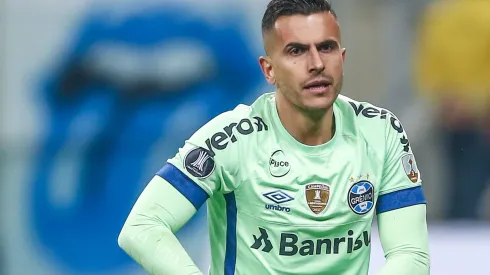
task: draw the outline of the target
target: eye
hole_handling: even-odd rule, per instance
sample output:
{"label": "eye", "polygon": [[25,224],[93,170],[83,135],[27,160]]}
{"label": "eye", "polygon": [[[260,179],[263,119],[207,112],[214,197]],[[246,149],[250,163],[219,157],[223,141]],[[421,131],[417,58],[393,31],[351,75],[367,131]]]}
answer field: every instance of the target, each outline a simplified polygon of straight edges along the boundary
{"label": "eye", "polygon": [[334,50],[335,50],[336,47],[335,44],[329,43],[321,46],[320,45],[319,51],[322,52],[330,52]]}
{"label": "eye", "polygon": [[335,49],[334,48],[332,45],[325,45],[319,48],[321,49],[318,49],[322,52],[330,52]]}
{"label": "eye", "polygon": [[295,48],[291,48],[289,51],[289,54],[294,56],[302,54],[304,51],[302,49],[294,47]]}

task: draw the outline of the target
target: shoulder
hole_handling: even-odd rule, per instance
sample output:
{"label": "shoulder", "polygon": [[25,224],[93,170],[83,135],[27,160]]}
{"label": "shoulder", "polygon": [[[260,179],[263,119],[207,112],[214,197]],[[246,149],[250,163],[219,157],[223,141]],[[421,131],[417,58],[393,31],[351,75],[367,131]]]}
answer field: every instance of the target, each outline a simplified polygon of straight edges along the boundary
{"label": "shoulder", "polygon": [[258,98],[254,104],[250,105],[240,104],[233,109],[222,113],[210,120],[185,141],[184,145],[180,148],[174,157],[168,160],[169,163],[178,168],[195,181],[200,183],[207,188],[209,194],[214,190],[232,190],[234,184],[238,184],[234,180],[240,168],[239,162],[240,156],[247,153],[243,148],[249,148],[248,144],[251,136],[256,135],[260,135],[269,130],[268,123],[261,116],[264,111]]}
{"label": "shoulder", "polygon": [[336,104],[342,115],[342,123],[346,131],[349,131],[355,135],[361,136],[367,139],[369,143],[383,144],[388,136],[399,135],[404,135],[404,129],[401,122],[394,113],[387,109],[372,104],[368,102],[357,101],[346,96],[340,95],[337,100]]}
{"label": "shoulder", "polygon": [[233,109],[220,114],[211,120],[198,130],[190,139],[193,143],[198,144],[208,150],[213,157],[225,151],[233,150],[232,148],[237,143],[245,143],[248,136],[268,131],[269,125],[265,106],[267,103],[267,94],[260,97],[251,105],[239,104]]}

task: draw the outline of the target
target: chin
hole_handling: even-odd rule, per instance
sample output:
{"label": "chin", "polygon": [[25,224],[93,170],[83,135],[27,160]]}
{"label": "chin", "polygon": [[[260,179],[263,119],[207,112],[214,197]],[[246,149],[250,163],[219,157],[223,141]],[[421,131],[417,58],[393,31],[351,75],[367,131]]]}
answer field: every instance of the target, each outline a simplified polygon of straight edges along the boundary
{"label": "chin", "polygon": [[303,105],[304,109],[311,111],[325,111],[331,108],[336,98],[336,96],[334,97],[330,96],[326,96],[324,97],[310,98],[303,101]]}

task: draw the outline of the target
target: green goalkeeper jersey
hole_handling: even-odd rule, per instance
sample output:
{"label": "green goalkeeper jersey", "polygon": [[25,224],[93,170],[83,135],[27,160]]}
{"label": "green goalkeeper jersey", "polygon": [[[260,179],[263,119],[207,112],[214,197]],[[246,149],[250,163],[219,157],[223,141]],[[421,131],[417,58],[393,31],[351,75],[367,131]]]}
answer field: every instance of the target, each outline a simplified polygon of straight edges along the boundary
{"label": "green goalkeeper jersey", "polygon": [[221,114],[198,130],[179,151],[157,174],[171,184],[197,208],[207,201],[211,249],[210,275],[316,274],[367,274],[369,269],[371,228],[374,214],[425,203],[421,185],[421,178],[406,134],[400,122],[390,111],[341,96],[334,102],[335,135],[329,142],[318,146],[307,146],[294,139],[282,125],[277,112],[274,93],[268,93],[258,98],[251,106],[239,105],[234,110]]}

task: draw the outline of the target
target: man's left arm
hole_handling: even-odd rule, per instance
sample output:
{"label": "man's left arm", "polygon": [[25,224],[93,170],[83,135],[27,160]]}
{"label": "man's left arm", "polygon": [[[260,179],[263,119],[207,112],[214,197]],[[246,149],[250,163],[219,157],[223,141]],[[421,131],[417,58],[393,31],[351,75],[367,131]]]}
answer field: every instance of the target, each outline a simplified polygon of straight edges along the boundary
{"label": "man's left arm", "polygon": [[378,274],[379,275],[424,275],[429,274],[430,268],[430,261],[428,245],[428,236],[426,218],[426,204],[420,204],[383,213],[378,215],[378,229],[383,250],[386,258],[386,262]]}
{"label": "man's left arm", "polygon": [[428,236],[426,216],[426,201],[423,193],[421,176],[406,133],[397,118],[393,115],[385,129],[385,149],[383,173],[379,194],[376,205],[379,235],[386,259],[385,263],[378,275],[425,275],[430,273],[430,260],[428,244]]}

